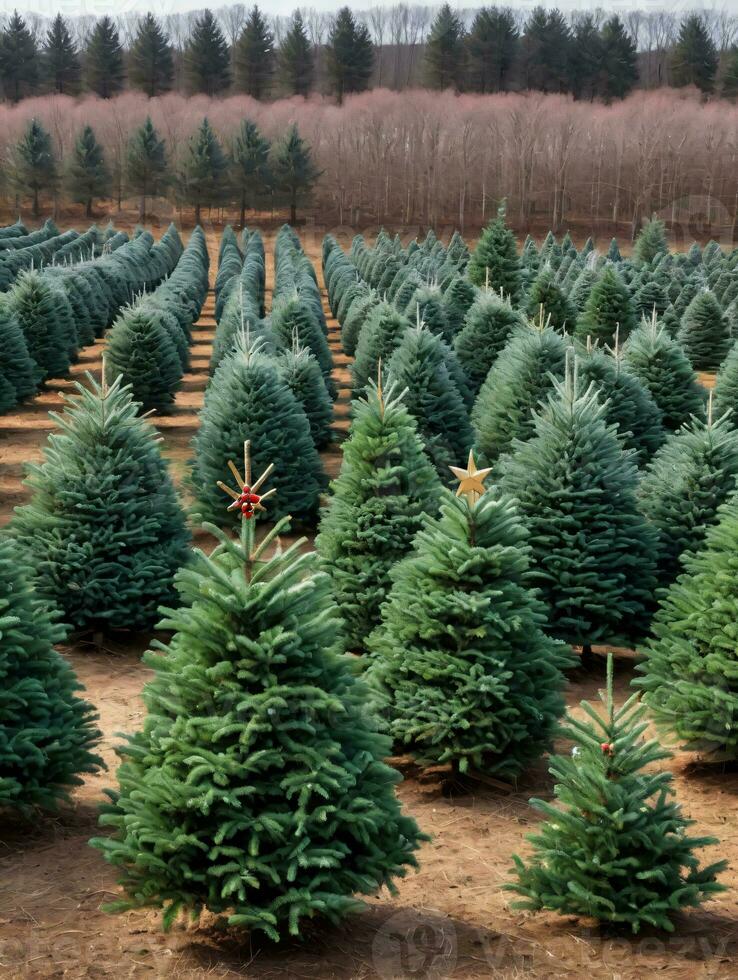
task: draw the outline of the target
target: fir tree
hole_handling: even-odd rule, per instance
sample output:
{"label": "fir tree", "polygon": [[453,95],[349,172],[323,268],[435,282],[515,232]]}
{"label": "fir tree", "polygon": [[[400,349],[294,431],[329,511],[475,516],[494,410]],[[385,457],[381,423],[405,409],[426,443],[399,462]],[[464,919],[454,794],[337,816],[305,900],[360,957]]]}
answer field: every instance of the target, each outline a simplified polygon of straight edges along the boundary
{"label": "fir tree", "polygon": [[306,347],[300,347],[299,342],[295,342],[292,349],[281,353],[277,360],[278,369],[290,390],[303,409],[309,424],[312,438],[316,449],[321,450],[328,446],[331,440],[331,425],[333,418],[333,405],[326,386],[324,375],[314,354]]}
{"label": "fir tree", "polygon": [[555,281],[553,272],[550,266],[545,266],[539,273],[534,281],[528,294],[527,305],[527,312],[531,319],[542,318],[543,322],[548,323],[555,329],[562,331],[566,329],[572,332],[576,317],[576,311],[561,288]]}
{"label": "fir tree", "polygon": [[479,392],[472,411],[472,420],[475,432],[475,449],[488,466],[494,464],[499,457],[507,453],[514,439],[525,440],[533,434],[534,424],[532,413],[549,392],[556,377],[563,377],[566,353],[566,344],[563,338],[549,327],[542,330],[526,328],[513,334],[508,344],[494,362]]}
{"label": "fir tree", "polygon": [[272,166],[272,172],[275,189],[283,195],[290,207],[290,224],[296,224],[298,204],[308,197],[321,174],[313,163],[311,146],[300,137],[296,124],[292,124],[285,137],[275,148]]}
{"label": "fir tree", "polygon": [[126,172],[127,182],[131,190],[140,196],[140,221],[145,220],[147,198],[161,194],[168,182],[168,164],[164,139],[160,138],[148,115],[143,125],[136,130],[128,145],[126,161]]}
{"label": "fir tree", "polygon": [[326,71],[331,89],[340,105],[347,94],[364,91],[368,87],[374,65],[374,50],[369,31],[365,25],[357,21],[349,7],[343,7],[338,12],[332,22],[326,47]]}
{"label": "fir tree", "polygon": [[503,205],[499,209],[497,218],[488,225],[481,234],[476,248],[470,260],[467,272],[470,281],[477,286],[485,286],[503,295],[516,305],[521,296],[521,271],[515,236],[505,223],[505,210]]}
{"label": "fir tree", "polygon": [[121,375],[123,384],[130,388],[131,397],[146,411],[153,409],[164,413],[171,407],[182,380],[182,364],[171,336],[157,317],[143,309],[133,307],[123,311],[114,324],[107,337],[105,369],[107,379],[112,382]]}
{"label": "fir tree", "polygon": [[526,23],[521,43],[521,73],[524,88],[556,93],[565,92],[570,86],[570,69],[572,57],[572,34],[564,15],[557,9],[549,11],[539,5],[531,13]]}
{"label": "fir tree", "polygon": [[[517,518],[513,502],[488,492],[477,502],[445,492],[441,498],[441,517],[427,519],[410,556],[393,568],[391,593],[382,610],[382,623],[368,640],[372,657],[368,677],[375,692],[375,703],[387,719],[390,735],[422,764],[450,764],[457,773],[471,769],[513,779],[545,751],[564,708],[562,668],[569,665],[569,651],[545,635],[545,609],[527,584],[528,558],[525,530]],[[464,486],[480,487],[486,471],[478,472],[471,457],[467,471],[457,471]]]}
{"label": "fir tree", "polygon": [[443,305],[448,327],[448,336],[450,340],[454,339],[462,328],[469,310],[479,295],[479,291],[463,275],[456,275],[443,293]]}
{"label": "fir tree", "polygon": [[608,266],[602,275],[592,288],[583,311],[576,323],[576,336],[585,342],[589,337],[594,342],[611,345],[617,336],[623,342],[637,326],[634,306],[628,289],[617,272],[612,266]]}
{"label": "fir tree", "polygon": [[61,14],[57,14],[48,30],[43,44],[41,65],[44,78],[51,91],[60,94],[76,95],[79,90],[81,81],[81,67],[78,50],[67,25]]}
{"label": "fir tree", "polygon": [[129,75],[132,86],[140,89],[151,98],[155,97],[167,92],[173,87],[174,69],[172,49],[168,38],[160,24],[151,13],[147,13],[140,21],[129,52]]}
{"label": "fir tree", "polygon": [[84,204],[86,217],[91,217],[94,198],[108,196],[110,188],[110,175],[105,162],[103,149],[96,139],[93,129],[87,124],[76,139],[66,170],[66,187],[73,200]]}
{"label": "fir tree", "polygon": [[70,364],[68,341],[59,314],[56,298],[47,281],[37,272],[23,271],[6,295],[9,310],[17,320],[22,330],[29,353],[41,371],[41,380],[61,377],[68,372]]}
{"label": "fir tree", "polygon": [[636,497],[638,474],[630,454],[621,449],[615,427],[606,423],[606,407],[599,399],[593,384],[583,393],[578,388],[575,371],[569,370],[564,383],[557,382],[545,408],[534,414],[534,435],[526,442],[515,442],[513,455],[502,462],[501,489],[516,499],[521,517],[530,532],[532,559],[530,585],[538,589],[549,609],[548,631],[555,637],[586,648],[597,643],[619,644],[642,638],[648,627],[651,602],[656,583],[654,557],[659,536],[638,511]]}
{"label": "fir tree", "polygon": [[251,11],[235,46],[234,54],[235,74],[235,83],[238,90],[257,99],[261,99],[268,95],[275,63],[274,37],[256,4]]}
{"label": "fir tree", "polygon": [[717,417],[730,410],[738,417],[738,341],[732,347],[723,361],[717,374],[713,391],[714,395],[714,410]]}
{"label": "fir tree", "polygon": [[671,55],[670,67],[672,84],[677,87],[694,85],[704,93],[709,93],[713,91],[719,61],[716,46],[710,35],[704,15],[700,13],[686,15],[681,24],[679,34]]}
{"label": "fir tree", "polygon": [[528,864],[514,856],[517,880],[505,887],[525,897],[513,908],[550,909],[565,915],[578,915],[620,925],[628,924],[634,934],[651,925],[673,932],[672,916],[687,906],[695,907],[723,888],[715,879],[726,867],[725,861],[700,868],[695,850],[718,842],[712,837],[687,837],[686,830],[693,823],[682,816],[670,785],[673,774],[655,764],[671,757],[656,740],[643,741],[648,724],[635,694],[618,710],[613,701],[612,653],[608,657],[606,694],[601,695],[602,711],[582,701],[583,718],[568,715],[563,735],[575,743],[570,754],[553,756],[551,766],[558,806],[540,799],[531,800],[532,806],[547,818],[529,839],[535,848]]}
{"label": "fir tree", "polygon": [[577,17],[572,34],[571,85],[574,98],[594,100],[599,94],[603,56],[603,39],[594,17],[589,12]]}
{"label": "fir tree", "polygon": [[410,322],[418,325],[423,324],[430,332],[447,341],[451,340],[451,333],[443,300],[443,295],[437,287],[425,285],[421,285],[416,289],[405,310],[405,315]]}
{"label": "fir tree", "polygon": [[246,207],[255,208],[265,196],[272,186],[272,175],[269,160],[271,146],[268,140],[263,137],[255,123],[248,120],[243,120],[234,141],[231,154],[233,182],[240,198],[240,225],[244,227]]}
{"label": "fir tree", "polygon": [[719,366],[730,349],[731,343],[729,328],[721,307],[711,290],[705,289],[698,292],[685,311],[682,317],[677,339],[695,369],[700,370],[714,370]]}
{"label": "fir tree", "polygon": [[[110,861],[123,869],[124,898],[108,908],[110,912],[145,906],[163,907],[165,929],[181,911],[227,914],[229,925],[262,931],[272,940],[299,935],[304,922],[320,914],[333,923],[357,907],[355,893],[373,893],[404,874],[422,837],[414,821],[402,814],[393,790],[400,777],[382,761],[390,752],[389,740],[378,734],[364,711],[365,691],[335,640],[342,626],[330,594],[330,581],[314,552],[303,551],[304,539],[265,558],[288,521],[280,522],[257,548],[253,520],[243,519],[240,543],[205,525],[221,542],[211,556],[197,551],[195,565],[179,576],[184,605],[178,612],[166,611],[165,628],[174,633],[170,642],[145,658],[156,674],[143,693],[148,712],[142,731],[129,738],[118,774],[120,786],[100,822],[115,829],[113,835],[93,841]],[[204,751],[210,762],[192,768]],[[167,799],[162,798],[162,779],[167,783]],[[253,484],[257,496],[264,476]],[[244,476],[251,487],[250,465]]]}
{"label": "fir tree", "polygon": [[626,30],[619,16],[613,15],[603,25],[600,34],[601,56],[599,93],[607,103],[614,99],[621,99],[627,96],[638,82],[637,52],[636,43]]}
{"label": "fir tree", "polygon": [[362,395],[369,382],[376,379],[381,363],[385,365],[410,326],[410,321],[386,302],[375,303],[361,331],[356,349],[355,358],[352,368],[352,386],[355,395]]}
{"label": "fir tree", "polygon": [[158,605],[175,603],[174,573],[187,560],[189,537],[174,488],[158,449],[156,431],[146,420],[136,418],[137,406],[121,383],[101,386],[88,374],[86,385],[76,383],[77,394],[68,398],[64,416],[53,416],[60,430],[50,435],[43,463],[30,465],[26,483],[33,493],[31,503],[17,508],[11,527],[33,570],[39,598],[58,607],[64,621],[78,631],[111,629],[146,630],[156,624]]}
{"label": "fir tree", "polygon": [[180,177],[181,191],[186,201],[194,206],[194,224],[199,225],[201,221],[201,210],[203,206],[211,207],[223,201],[227,193],[226,177],[228,169],[228,162],[218,139],[206,118],[189,141],[186,153],[181,166]]}
{"label": "fir tree", "polygon": [[645,222],[635,243],[633,255],[634,259],[637,263],[650,264],[658,257],[669,253],[664,221],[655,217]]}
{"label": "fir tree", "polygon": [[369,632],[380,623],[380,607],[389,592],[391,567],[408,553],[424,516],[437,510],[440,487],[435,471],[425,456],[414,420],[403,404],[403,398],[396,388],[390,387],[386,394],[370,382],[367,394],[355,403],[349,439],[343,444],[343,457],[340,474],[333,483],[327,508],[322,514],[316,548],[331,578],[334,596],[345,623],[344,634],[349,649],[363,652]]}
{"label": "fir tree", "polygon": [[39,213],[39,196],[42,191],[52,191],[56,188],[58,181],[57,167],[50,135],[36,119],[32,119],[23,135],[14,148],[11,163],[11,179],[20,194],[32,196],[32,216],[37,219]]}
{"label": "fir tree", "polygon": [[101,98],[111,98],[120,92],[123,88],[125,73],[123,51],[114,21],[109,16],[104,16],[96,22],[89,39],[85,53],[85,79],[87,87]]}
{"label": "fir tree", "polygon": [[35,39],[22,17],[15,10],[0,35],[0,78],[6,99],[12,102],[17,102],[22,98],[33,93],[38,83],[38,53]]}
{"label": "fir tree", "polygon": [[439,10],[431,26],[425,46],[425,72],[427,82],[430,88],[441,89],[460,89],[463,80],[465,65],[465,33],[462,21],[446,2]]}
{"label": "fir tree", "polygon": [[212,12],[206,9],[195,22],[185,52],[185,70],[190,90],[194,93],[201,93],[211,96],[220,94],[229,88],[231,82],[230,55],[226,40]]}
{"label": "fir tree", "polygon": [[504,8],[490,7],[483,7],[476,14],[466,41],[469,85],[472,91],[484,93],[503,91],[508,90],[509,78],[517,54],[519,34],[512,11]]}
{"label": "fir tree", "polygon": [[64,640],[65,632],[34,593],[30,584],[31,575],[24,563],[21,552],[7,536],[0,540],[0,674],[2,685],[0,700],[0,810],[19,809],[31,816],[35,807],[55,810],[59,801],[69,801],[69,789],[82,783],[81,774],[95,772],[104,764],[92,751],[101,735],[95,724],[94,708],[76,694],[83,689],[66,661],[53,647]]}
{"label": "fir tree", "polygon": [[296,292],[292,295],[283,295],[277,298],[273,305],[271,317],[271,328],[276,339],[287,349],[295,342],[309,349],[317,361],[322,373],[326,390],[332,399],[335,395],[335,386],[331,377],[333,361],[325,332],[304,297]]}
{"label": "fir tree", "polygon": [[738,94],[738,45],[734,44],[729,50],[724,70],[722,76],[722,80],[721,93],[724,98],[735,99]]}
{"label": "fir tree", "polygon": [[304,24],[302,15],[298,9],[292,15],[289,26],[278,51],[278,67],[281,84],[288,95],[299,95],[306,97],[312,89],[314,81],[314,60],[312,48]]}
{"label": "fir tree", "polygon": [[0,302],[0,371],[9,388],[8,396],[11,400],[7,404],[4,410],[8,410],[19,402],[34,395],[42,376],[42,371],[34,359],[30,355],[23,330],[8,301],[5,299]]}
{"label": "fir tree", "polygon": [[466,375],[473,393],[478,393],[490,369],[514,332],[525,325],[523,315],[513,308],[509,301],[501,298],[498,294],[484,291],[479,294],[466,316],[464,325],[454,340],[454,349],[460,364]]}

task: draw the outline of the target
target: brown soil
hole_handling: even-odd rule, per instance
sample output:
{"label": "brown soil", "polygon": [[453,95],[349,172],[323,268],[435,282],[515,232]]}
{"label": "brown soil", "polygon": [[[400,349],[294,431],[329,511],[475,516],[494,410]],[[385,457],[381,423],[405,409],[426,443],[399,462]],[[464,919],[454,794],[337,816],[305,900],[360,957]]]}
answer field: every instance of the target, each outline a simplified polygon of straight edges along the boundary
{"label": "brown soil", "polygon": [[[433,839],[420,849],[420,870],[401,881],[394,897],[385,892],[368,900],[367,909],[338,928],[316,928],[304,943],[288,942],[279,947],[218,932],[213,922],[177,927],[163,935],[156,913],[104,914],[99,907],[116,896],[116,873],[86,842],[96,831],[96,812],[105,788],[114,785],[116,733],[135,730],[142,722],[141,688],[151,673],[139,663],[148,638],[129,636],[101,650],[81,644],[63,649],[99,711],[107,773],[88,779],[74,795],[74,802],[57,817],[39,817],[31,825],[0,823],[0,978],[258,977],[278,978],[522,977],[637,978],[659,974],[675,978],[734,977],[738,974],[738,921],[735,890],[738,865],[738,775],[693,767],[691,758],[680,753],[669,764],[684,811],[698,822],[698,831],[720,837],[719,854],[733,865],[723,880],[731,889],[703,908],[679,916],[674,935],[646,934],[636,938],[596,928],[595,923],[547,914],[532,915],[511,910],[501,884],[508,879],[512,852],[527,853],[526,836],[538,819],[527,803],[531,796],[552,797],[552,782],[542,763],[509,792],[482,786],[465,793],[445,795],[436,784],[422,782],[410,768],[398,791],[404,805]],[[9,520],[13,506],[28,498],[21,482],[25,462],[38,460],[49,428],[48,410],[61,407],[60,393],[72,387],[69,379],[52,383],[47,391],[15,413],[0,417],[0,524]],[[212,295],[194,332],[193,365],[171,416],[154,420],[164,436],[163,449],[179,479],[183,476],[205,384],[214,324]],[[336,412],[337,434],[347,428],[346,358],[340,353],[337,322],[328,320],[340,391]],[[570,706],[595,697],[603,676],[602,665],[592,673],[575,676],[567,693]],[[633,673],[631,658],[618,659],[615,688],[619,702],[625,699]],[[84,351],[71,376],[99,370],[102,341]],[[341,452],[336,446],[324,456],[329,473],[337,473]],[[320,256],[317,238],[308,251],[319,272]],[[268,282],[272,276],[271,237],[266,238]],[[216,236],[210,237],[211,256],[217,255]]]}

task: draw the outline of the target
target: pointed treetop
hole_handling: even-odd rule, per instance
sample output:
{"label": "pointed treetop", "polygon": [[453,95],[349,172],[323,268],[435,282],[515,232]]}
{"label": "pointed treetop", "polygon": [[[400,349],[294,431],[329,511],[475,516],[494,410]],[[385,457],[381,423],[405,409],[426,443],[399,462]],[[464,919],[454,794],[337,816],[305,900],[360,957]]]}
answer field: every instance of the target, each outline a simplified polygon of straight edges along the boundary
{"label": "pointed treetop", "polygon": [[456,497],[466,496],[470,506],[474,506],[478,500],[486,491],[484,481],[493,468],[478,469],[474,457],[473,450],[470,449],[466,469],[453,466],[449,467],[460,483],[456,491]]}
{"label": "pointed treetop", "polygon": [[241,488],[238,493],[221,481],[217,481],[217,486],[231,497],[233,502],[227,507],[228,511],[239,510],[243,519],[251,520],[257,511],[266,511],[262,502],[276,493],[276,487],[261,495],[257,492],[271,474],[275,466],[271,462],[258,479],[252,484],[250,440],[245,440],[244,445],[244,476],[242,477],[234,462],[229,460],[228,465],[237,482],[237,486]]}

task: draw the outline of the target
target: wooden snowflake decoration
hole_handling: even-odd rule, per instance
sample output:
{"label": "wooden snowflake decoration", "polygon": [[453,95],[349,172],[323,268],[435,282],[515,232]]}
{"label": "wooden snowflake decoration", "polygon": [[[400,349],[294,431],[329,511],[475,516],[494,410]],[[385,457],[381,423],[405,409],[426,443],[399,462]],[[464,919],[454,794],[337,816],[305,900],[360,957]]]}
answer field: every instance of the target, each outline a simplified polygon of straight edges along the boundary
{"label": "wooden snowflake decoration", "polygon": [[252,520],[258,511],[266,511],[263,502],[276,493],[275,487],[262,494],[258,492],[273,471],[275,464],[270,464],[256,481],[252,483],[250,445],[250,439],[244,442],[244,473],[243,477],[234,463],[229,460],[228,465],[237,482],[238,492],[221,481],[217,481],[218,487],[230,496],[233,502],[227,507],[228,511],[238,510],[243,520]]}

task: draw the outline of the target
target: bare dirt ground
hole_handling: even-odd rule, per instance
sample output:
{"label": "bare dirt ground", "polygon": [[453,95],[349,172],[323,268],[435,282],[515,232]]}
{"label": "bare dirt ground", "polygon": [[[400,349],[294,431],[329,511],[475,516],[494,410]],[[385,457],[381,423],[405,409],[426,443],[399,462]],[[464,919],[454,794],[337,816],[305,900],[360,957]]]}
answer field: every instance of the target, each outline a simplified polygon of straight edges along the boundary
{"label": "bare dirt ground", "polygon": [[[107,773],[88,779],[74,795],[74,804],[55,817],[40,816],[31,824],[0,823],[0,978],[260,977],[273,978],[542,977],[638,978],[662,974],[671,978],[734,977],[738,974],[738,774],[695,767],[693,758],[680,753],[669,764],[684,811],[699,823],[697,830],[720,838],[719,854],[732,864],[723,881],[730,889],[701,909],[679,916],[674,935],[646,934],[636,938],[597,929],[594,923],[546,914],[531,915],[509,909],[510,896],[499,888],[508,878],[512,852],[527,853],[526,837],[538,819],[527,803],[531,796],[551,797],[553,787],[544,763],[535,768],[509,793],[485,787],[466,795],[446,796],[408,770],[399,791],[402,803],[432,838],[419,853],[420,870],[399,883],[397,895],[381,894],[368,900],[366,909],[337,928],[318,928],[303,942],[276,946],[218,932],[213,922],[178,926],[163,935],[156,913],[104,914],[99,907],[116,895],[116,873],[86,842],[96,831],[97,808],[106,787],[114,785],[117,733],[135,730],[143,721],[141,690],[151,673],[139,663],[148,637],[119,637],[103,650],[80,644],[63,649],[99,711]],[[60,393],[71,388],[69,379],[55,382],[29,405],[0,419],[0,524],[11,518],[12,507],[28,498],[21,482],[25,462],[39,459],[51,424],[46,413],[61,406]],[[195,331],[192,368],[171,416],[154,420],[164,437],[163,450],[179,480],[183,476],[205,386],[214,327],[212,294]],[[340,391],[336,411],[337,437],[348,425],[346,358],[340,352],[337,322],[328,320]],[[595,697],[604,671],[574,676],[567,695],[570,706]],[[99,370],[102,341],[84,351],[71,376]],[[631,659],[618,659],[616,679],[617,701],[626,699],[633,672]],[[341,460],[337,445],[323,457],[330,474],[336,474]],[[320,275],[319,238],[304,237],[311,257]],[[272,275],[271,236],[266,237],[268,282]],[[217,236],[209,239],[212,259],[217,255]]]}

